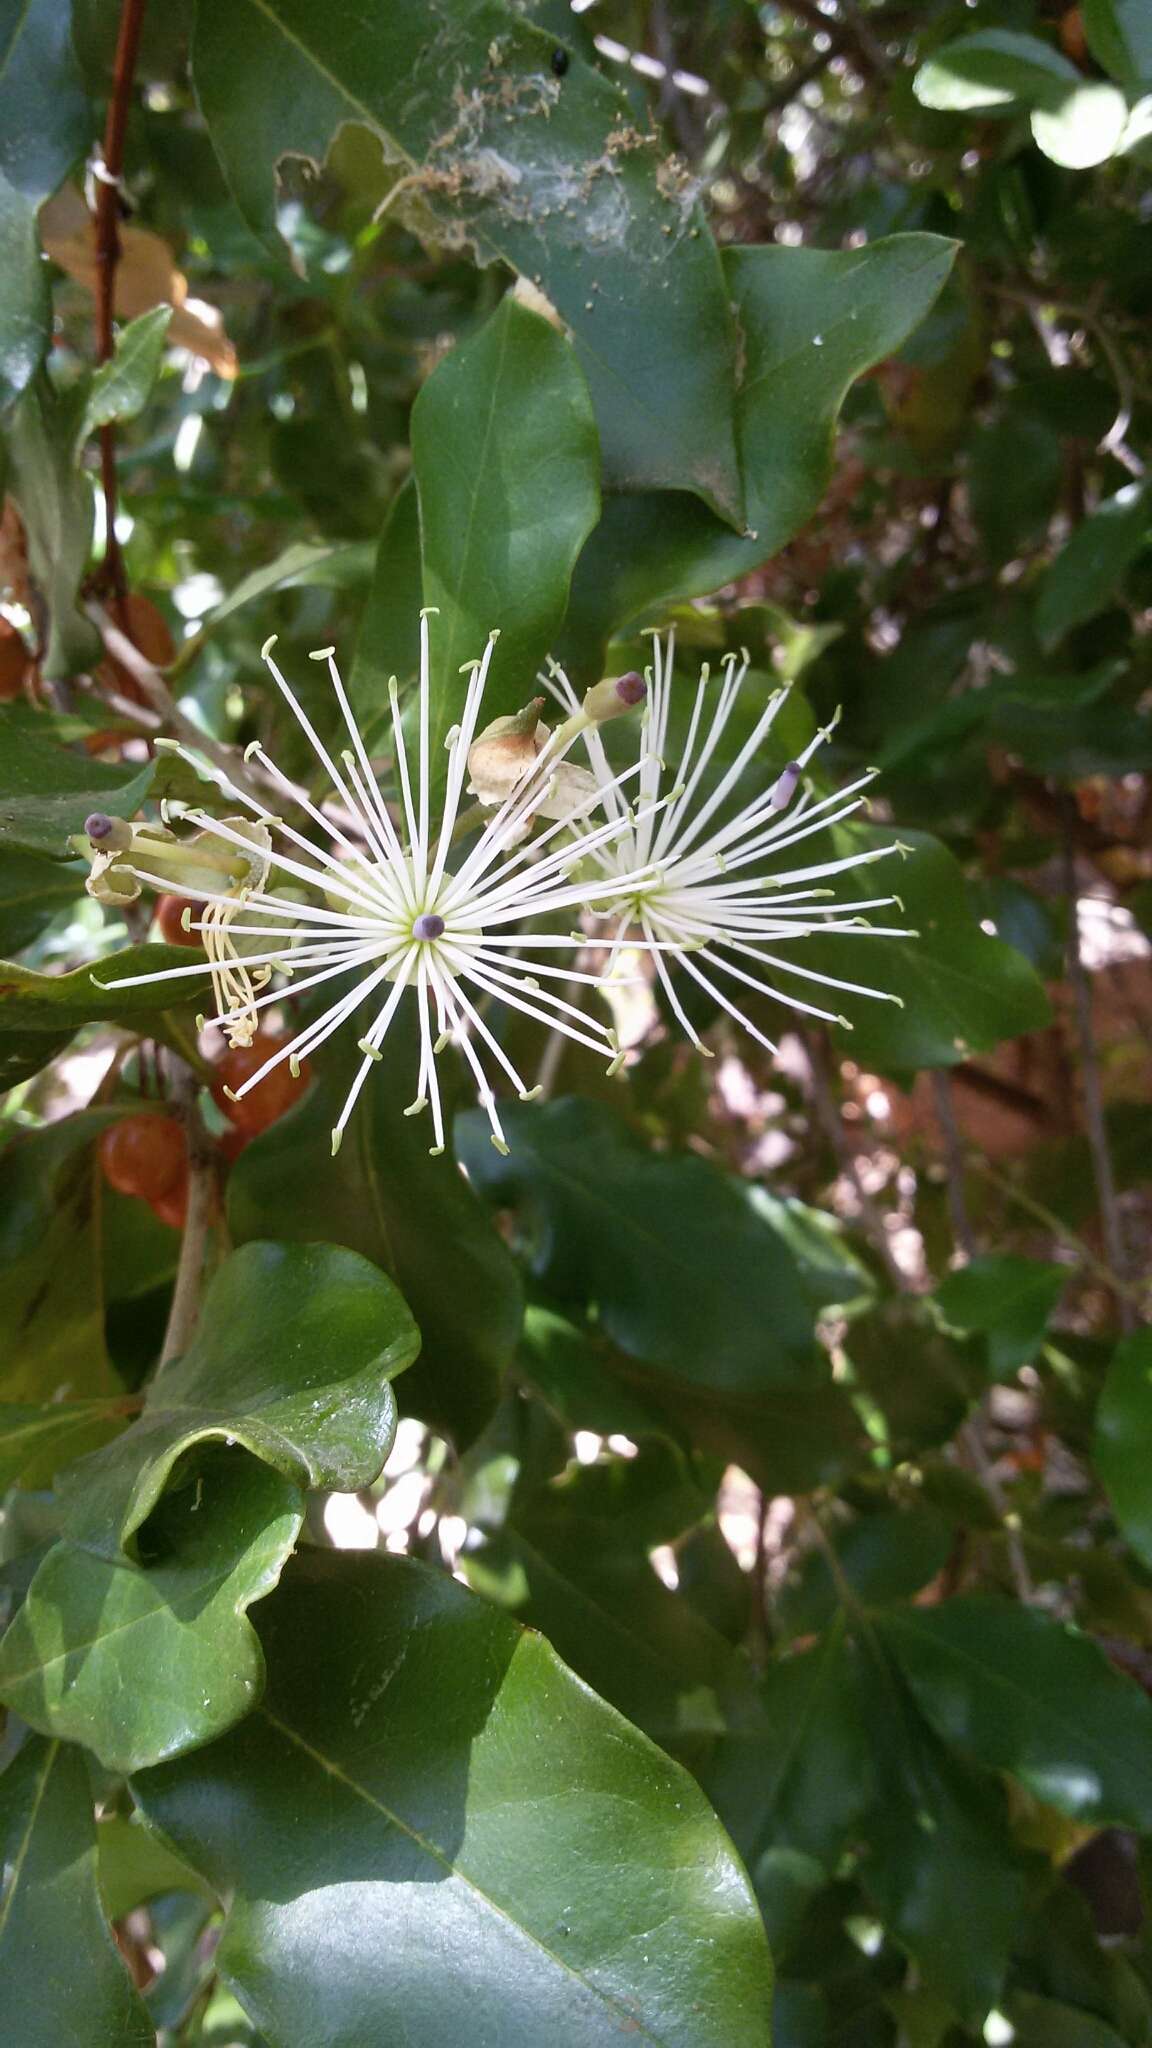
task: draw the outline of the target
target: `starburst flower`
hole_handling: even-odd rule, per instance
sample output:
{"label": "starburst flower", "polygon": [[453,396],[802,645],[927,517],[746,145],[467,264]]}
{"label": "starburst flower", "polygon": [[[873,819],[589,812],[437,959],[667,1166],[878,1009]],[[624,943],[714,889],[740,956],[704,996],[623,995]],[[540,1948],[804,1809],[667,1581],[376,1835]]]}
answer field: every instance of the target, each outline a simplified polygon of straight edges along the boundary
{"label": "starburst flower", "polygon": [[[612,934],[606,977],[624,946],[636,944],[649,953],[670,1009],[696,1048],[708,1053],[681,1002],[670,969],[678,966],[754,1039],[774,1054],[779,1048],[750,1019],[735,997],[745,987],[807,1017],[845,1024],[848,1020],[795,990],[794,983],[898,1003],[891,992],[822,973],[793,956],[806,937],[831,933],[915,937],[902,927],[871,923],[864,914],[902,904],[896,895],[838,901],[827,880],[906,850],[897,843],[807,865],[792,850],[857,812],[876,771],[870,770],[843,789],[819,799],[805,782],[805,769],[831,730],[824,729],[767,786],[741,803],[737,793],[788,693],[775,691],[726,768],[712,770],[747,674],[748,658],[726,657],[718,684],[702,669],[671,789],[663,799],[675,636],[655,640],[640,754],[636,823],[632,821],[596,726],[582,734],[606,816],[623,827],[613,838],[588,839],[586,851],[607,892],[602,900],[592,880],[587,892]],[[554,666],[547,681],[553,696],[568,710],[576,701],[565,674]]]}
{"label": "starburst flower", "polygon": [[[401,1001],[410,994],[419,1017],[419,1069],[411,1114],[430,1106],[437,1154],[445,1148],[445,1128],[436,1057],[450,1039],[460,1046],[499,1150],[507,1149],[485,1058],[505,1075],[525,1101],[534,1096],[484,1015],[491,999],[525,1013],[612,1061],[619,1056],[613,1032],[560,992],[565,986],[598,980],[555,956],[579,948],[580,934],[536,928],[539,920],[571,922],[587,893],[567,875],[572,859],[567,813],[527,841],[524,828],[548,812],[561,780],[562,757],[593,713],[574,713],[533,755],[501,802],[485,816],[466,854],[454,865],[458,828],[472,822],[459,808],[496,637],[491,635],[482,660],[471,664],[460,723],[448,736],[444,798],[432,806],[428,614],[422,614],[414,773],[394,680],[390,686],[391,723],[398,788],[395,820],[373,769],[331,649],[320,650],[351,745],[335,760],[272,656],[273,640],[262,650],[270,673],[315,753],[340,812],[324,811],[284,776],[257,742],[246,750],[269,784],[307,814],[313,832],[300,831],[249,792],[212,771],[219,786],[256,818],[268,835],[265,878],[240,892],[184,887],[206,907],[199,920],[185,912],[187,929],[231,944],[257,947],[231,959],[234,973],[283,972],[298,995],[336,982],[339,992],[258,1068],[235,1094],[241,1098],[284,1059],[294,1066],[371,1005],[359,1045],[363,1056],[332,1134],[335,1150]],[[198,829],[196,845],[251,855],[251,828],[189,807],[183,817]],[[210,1021],[230,1033],[250,1034],[260,1010],[284,997],[280,985],[257,995],[249,984]],[[585,824],[579,850],[594,857],[632,829],[623,810],[597,827]],[[161,871],[135,866],[136,878],[167,890],[178,887],[170,860]],[[118,981],[122,988],[204,972],[193,965]],[[602,782],[599,797],[615,800],[634,770]],[[607,894],[629,892],[636,877],[605,882]]]}

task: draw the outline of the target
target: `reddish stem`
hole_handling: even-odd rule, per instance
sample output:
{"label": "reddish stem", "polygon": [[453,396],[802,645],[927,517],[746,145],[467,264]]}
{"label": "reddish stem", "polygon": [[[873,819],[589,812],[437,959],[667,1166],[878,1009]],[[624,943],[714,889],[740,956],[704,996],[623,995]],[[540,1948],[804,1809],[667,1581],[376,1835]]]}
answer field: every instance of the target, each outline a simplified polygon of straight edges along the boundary
{"label": "reddish stem", "polygon": [[[96,341],[98,362],[109,361],[114,351],[115,274],[121,253],[119,229],[121,188],[127,120],[146,0],[124,0],[121,12],[101,163],[95,193],[96,309]],[[123,631],[128,632],[127,584],[120,544],[116,534],[118,496],[115,424],[110,422],[99,429],[102,483],[106,510],[105,578]]]}

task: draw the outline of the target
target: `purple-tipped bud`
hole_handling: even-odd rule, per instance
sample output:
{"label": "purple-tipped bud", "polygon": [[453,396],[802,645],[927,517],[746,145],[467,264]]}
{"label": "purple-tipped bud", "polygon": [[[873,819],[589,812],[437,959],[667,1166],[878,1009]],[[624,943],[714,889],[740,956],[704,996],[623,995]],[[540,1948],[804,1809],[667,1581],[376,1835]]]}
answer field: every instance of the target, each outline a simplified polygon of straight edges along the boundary
{"label": "purple-tipped bud", "polygon": [[624,704],[630,708],[643,701],[647,694],[647,686],[642,676],[637,671],[630,671],[616,679],[614,687],[617,695]]}
{"label": "purple-tipped bud", "polygon": [[643,702],[647,695],[647,685],[639,672],[631,671],[617,678],[603,680],[589,689],[583,700],[583,714],[590,723],[601,723],[624,714]]}
{"label": "purple-tipped bud", "polygon": [[423,913],[416,918],[412,928],[414,938],[421,941],[432,941],[440,938],[445,930],[445,920],[437,913]]}
{"label": "purple-tipped bud", "polygon": [[94,812],[86,818],[84,828],[87,835],[92,841],[99,844],[106,840],[114,830],[115,820],[106,813]]}
{"label": "purple-tipped bud", "polygon": [[787,764],[778,779],[771,793],[769,801],[772,808],[781,811],[787,808],[794,794],[802,772],[800,764],[794,761]]}

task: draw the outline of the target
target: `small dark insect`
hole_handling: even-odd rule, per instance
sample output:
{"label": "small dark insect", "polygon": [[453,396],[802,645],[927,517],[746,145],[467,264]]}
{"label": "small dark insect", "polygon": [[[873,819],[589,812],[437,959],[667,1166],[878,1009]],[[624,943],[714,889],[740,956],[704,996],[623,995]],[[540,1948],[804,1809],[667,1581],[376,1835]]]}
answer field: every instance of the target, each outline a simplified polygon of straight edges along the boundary
{"label": "small dark insect", "polygon": [[557,78],[565,77],[570,65],[570,54],[563,47],[557,47],[553,52],[551,58],[551,69]]}

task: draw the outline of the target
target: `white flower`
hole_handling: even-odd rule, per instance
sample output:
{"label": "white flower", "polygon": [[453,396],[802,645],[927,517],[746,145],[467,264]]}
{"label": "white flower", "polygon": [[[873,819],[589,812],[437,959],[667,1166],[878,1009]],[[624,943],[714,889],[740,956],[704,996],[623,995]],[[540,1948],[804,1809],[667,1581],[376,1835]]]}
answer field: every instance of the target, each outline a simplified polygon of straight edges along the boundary
{"label": "white flower", "polygon": [[[777,1047],[749,1020],[726,985],[733,982],[773,998],[805,1016],[845,1023],[836,1013],[791,991],[789,980],[897,1003],[900,998],[883,990],[828,976],[793,958],[793,948],[815,932],[915,936],[902,928],[871,924],[863,914],[900,903],[895,895],[840,903],[821,882],[903,850],[898,843],[806,866],[785,858],[806,839],[842,821],[858,809],[875,770],[819,801],[802,785],[804,769],[828,734],[824,729],[768,786],[733,811],[730,800],[761,746],[788,692],[776,690],[725,771],[708,774],[747,675],[748,658],[725,657],[723,681],[713,684],[706,665],[700,675],[683,748],[668,795],[662,799],[671,692],[674,639],[670,633],[664,647],[657,638],[642,740],[636,822],[632,822],[595,725],[583,734],[606,814],[624,827],[614,838],[585,843],[610,899],[605,903],[592,880],[587,896],[611,919],[615,935],[606,974],[625,943],[649,950],[670,1008],[694,1045],[707,1053],[678,996],[668,966],[679,966],[752,1036],[775,1054]],[[569,710],[576,700],[563,671],[553,668],[548,686]],[[771,973],[771,980],[749,971],[748,962]],[[626,877],[641,877],[630,889]]]}
{"label": "white flower", "polygon": [[[246,753],[312,822],[311,837],[280,818],[246,791],[217,776],[220,786],[268,828],[267,870],[282,879],[275,889],[261,880],[240,897],[245,923],[236,916],[236,895],[186,888],[208,906],[201,921],[188,920],[188,929],[220,937],[245,941],[241,972],[274,968],[292,976],[295,994],[338,980],[342,992],[235,1091],[239,1099],[285,1058],[295,1066],[376,997],[375,1011],[358,1041],[364,1056],[333,1132],[334,1151],[406,991],[419,1009],[420,1055],[413,1114],[430,1104],[437,1154],[446,1143],[436,1056],[452,1038],[470,1067],[497,1149],[507,1150],[482,1052],[509,1078],[524,1100],[533,1095],[482,1014],[488,999],[497,999],[613,1060],[619,1054],[612,1031],[550,986],[598,980],[548,956],[583,944],[580,934],[526,931],[529,920],[571,916],[586,900],[586,890],[567,879],[573,854],[564,819],[522,845],[525,821],[543,812],[554,789],[562,752],[584,725],[579,716],[537,752],[456,868],[451,866],[463,785],[496,636],[470,671],[460,725],[448,735],[447,787],[432,819],[428,614],[422,613],[415,776],[410,768],[394,679],[389,688],[399,800],[395,822],[370,762],[331,649],[320,650],[352,745],[335,761],[265,645],[268,668],[317,756],[340,810],[338,819],[319,809],[279,771],[257,742]],[[258,1011],[284,996],[279,987],[257,997],[250,986],[212,1021],[247,1043]],[[251,854],[250,828],[188,808],[184,817],[209,838]],[[581,839],[581,851],[597,855],[631,828],[620,813]],[[118,982],[124,987],[204,972],[192,965]],[[173,876],[136,869],[139,878],[171,891]],[[633,771],[603,783],[611,799]],[[626,895],[636,879],[628,876],[618,886]]]}

